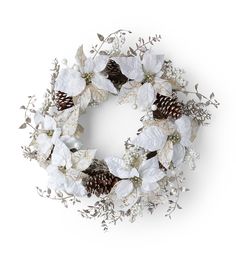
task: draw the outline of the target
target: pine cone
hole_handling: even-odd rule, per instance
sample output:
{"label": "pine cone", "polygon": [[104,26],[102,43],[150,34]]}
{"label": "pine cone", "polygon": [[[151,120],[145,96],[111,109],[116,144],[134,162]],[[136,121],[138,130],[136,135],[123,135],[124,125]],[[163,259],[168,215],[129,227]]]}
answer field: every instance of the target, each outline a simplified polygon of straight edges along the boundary
{"label": "pine cone", "polygon": [[90,176],[88,178],[83,180],[83,184],[89,194],[94,194],[99,197],[101,195],[110,193],[110,192],[113,187],[113,186],[121,179],[117,177],[110,173],[104,162],[95,159],[88,169],[82,172]]}
{"label": "pine cone", "polygon": [[108,79],[113,83],[115,87],[120,88],[123,84],[127,82],[128,78],[124,75],[122,73],[118,64],[113,60],[109,60],[109,61],[104,71],[105,74],[108,75]]}
{"label": "pine cone", "polygon": [[181,117],[183,113],[183,104],[179,102],[176,96],[177,95],[174,95],[171,97],[160,95],[159,92],[156,96],[156,101],[155,99],[154,105],[156,106],[156,110],[153,111],[153,117],[157,119],[165,119],[169,117],[171,117],[175,119],[177,119]]}
{"label": "pine cone", "polygon": [[55,103],[57,107],[58,110],[61,111],[69,108],[74,106],[73,99],[72,97],[67,95],[66,93],[59,91],[58,90],[55,94]]}

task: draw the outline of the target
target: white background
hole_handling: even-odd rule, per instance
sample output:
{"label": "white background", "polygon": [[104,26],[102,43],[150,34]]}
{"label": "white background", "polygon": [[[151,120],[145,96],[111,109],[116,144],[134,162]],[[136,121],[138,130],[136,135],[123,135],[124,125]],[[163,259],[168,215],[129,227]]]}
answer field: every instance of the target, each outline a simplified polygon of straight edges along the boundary
{"label": "white background", "polygon": [[[235,253],[236,226],[235,207],[236,182],[235,171],[235,103],[236,99],[235,76],[236,45],[235,28],[236,23],[234,1],[185,1],[181,0],[175,1],[95,1],[13,1],[9,0],[0,2],[0,27],[1,39],[0,43],[1,131],[1,139],[0,228],[0,266],[35,266],[198,266],[236,266]],[[212,125],[201,130],[196,146],[201,158],[195,172],[189,172],[187,184],[192,190],[181,197],[182,210],[175,213],[172,220],[165,219],[162,212],[153,216],[143,216],[135,224],[127,223],[121,224],[104,234],[96,221],[83,220],[75,211],[64,209],[60,203],[39,198],[35,191],[35,186],[46,181],[46,173],[34,163],[27,162],[21,155],[20,145],[27,142],[26,132],[17,130],[23,116],[18,107],[25,103],[27,95],[35,94],[41,96],[48,85],[50,63],[53,58],[73,57],[78,46],[83,42],[87,48],[96,41],[96,32],[107,34],[119,28],[127,28],[135,32],[134,36],[161,33],[163,38],[158,48],[177,64],[187,70],[187,77],[193,84],[198,82],[203,93],[208,94],[213,90],[221,104],[219,110],[213,110]],[[126,136],[125,123],[119,133],[114,133],[112,141],[118,148],[123,140],[120,136],[121,132]],[[111,115],[103,115],[108,128],[113,116],[120,116],[111,110]],[[125,119],[136,129],[136,124],[132,124],[132,116]],[[105,134],[104,129],[98,129],[99,135]],[[104,149],[109,146],[105,143]],[[114,123],[109,126],[115,127]]]}

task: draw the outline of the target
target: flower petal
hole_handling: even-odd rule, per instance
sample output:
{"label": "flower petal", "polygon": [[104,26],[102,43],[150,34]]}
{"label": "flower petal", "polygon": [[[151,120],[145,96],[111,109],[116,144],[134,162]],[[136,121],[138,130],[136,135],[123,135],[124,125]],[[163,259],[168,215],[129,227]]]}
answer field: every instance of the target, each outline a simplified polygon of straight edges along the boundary
{"label": "flower petal", "polygon": [[119,64],[121,71],[124,75],[130,79],[137,81],[141,81],[144,79],[144,75],[141,62],[138,57],[118,57],[116,58],[111,58],[118,64]]}
{"label": "flower petal", "polygon": [[128,196],[133,190],[134,189],[133,184],[130,180],[122,180],[118,182],[115,186],[115,192],[118,198],[120,199]]}
{"label": "flower petal", "polygon": [[156,55],[150,50],[149,50],[144,54],[142,62],[145,70],[145,72],[153,74],[157,74],[161,70],[164,60],[164,55]]}
{"label": "flower petal", "polygon": [[101,89],[109,92],[115,94],[117,94],[117,89],[114,87],[113,83],[104,76],[100,74],[96,73],[94,77],[92,79],[92,83],[99,89]]}
{"label": "flower petal", "polygon": [[94,60],[95,63],[94,72],[100,72],[104,70],[108,62],[109,58],[109,57],[105,55],[98,55]]}
{"label": "flower petal", "polygon": [[72,153],[72,162],[73,168],[78,169],[76,170],[82,171],[88,168],[91,164],[94,158],[96,151],[95,149],[91,149],[87,150],[80,150],[74,153]]}
{"label": "flower petal", "polygon": [[185,156],[185,147],[183,145],[179,144],[175,144],[173,147],[173,154],[172,161],[175,167],[179,166],[183,161]]}
{"label": "flower petal", "polygon": [[40,133],[42,134],[39,134],[36,140],[36,141],[38,148],[37,148],[39,153],[43,155],[46,159],[49,155],[51,151],[53,143],[52,145],[52,142],[51,137],[50,137],[46,134],[44,133]]}
{"label": "flower petal", "polygon": [[60,166],[64,167],[64,166],[68,169],[72,166],[71,159],[71,153],[69,149],[62,141],[58,139],[55,144],[54,150],[53,151],[51,160],[52,164],[59,167]]}
{"label": "flower petal", "polygon": [[108,167],[110,172],[114,175],[120,178],[131,178],[135,176],[139,176],[137,169],[127,166],[126,165],[123,159],[121,159],[117,157],[109,157],[105,159],[105,161]]}
{"label": "flower petal", "polygon": [[152,183],[157,181],[164,177],[164,173],[159,169],[159,163],[157,157],[153,157],[153,158],[143,161],[140,167],[139,168],[139,174],[141,179],[146,183]]}
{"label": "flower petal", "polygon": [[161,130],[158,126],[151,126],[146,128],[131,142],[134,144],[150,151],[155,151],[163,148],[167,139],[167,137]]}
{"label": "flower petal", "polygon": [[164,167],[168,169],[173,156],[173,145],[172,141],[168,140],[162,150],[159,151],[158,156],[160,162]]}
{"label": "flower petal", "polygon": [[138,90],[137,99],[137,103],[138,107],[144,110],[146,110],[150,108],[153,103],[155,99],[155,92],[151,84],[149,83],[144,83]]}
{"label": "flower petal", "polygon": [[64,174],[60,171],[59,171],[57,166],[51,165],[50,164],[47,168],[48,175],[50,176],[50,177],[48,181],[48,187],[51,189],[56,190],[60,190],[64,191],[64,186],[66,182],[66,178]]}
{"label": "flower petal", "polygon": [[145,193],[153,192],[154,191],[158,189],[159,188],[160,188],[159,184],[156,182],[150,183],[146,183],[144,180],[141,186],[141,191]]}
{"label": "flower petal", "polygon": [[75,181],[72,179],[67,178],[67,181],[65,185],[65,191],[69,194],[71,194],[75,196],[81,197],[86,195],[87,193],[86,189],[85,188],[81,183],[82,182],[76,181]]}
{"label": "flower petal", "polygon": [[70,149],[75,149],[79,150],[82,146],[82,145],[81,141],[77,138],[73,136],[71,136],[65,135],[67,136],[63,136],[60,138],[65,145]]}
{"label": "flower petal", "polygon": [[180,118],[175,121],[175,123],[177,127],[177,131],[180,133],[181,137],[181,144],[184,146],[190,146],[191,144],[191,140],[190,142],[191,136],[191,120],[188,116],[184,115],[183,114]]}
{"label": "flower petal", "polygon": [[62,69],[60,72],[58,77],[56,81],[55,88],[56,91],[60,91],[65,93],[69,95],[70,96],[75,96],[81,93],[84,89],[86,84],[85,80],[81,77],[81,74],[77,71],[73,69],[68,68],[66,69]]}

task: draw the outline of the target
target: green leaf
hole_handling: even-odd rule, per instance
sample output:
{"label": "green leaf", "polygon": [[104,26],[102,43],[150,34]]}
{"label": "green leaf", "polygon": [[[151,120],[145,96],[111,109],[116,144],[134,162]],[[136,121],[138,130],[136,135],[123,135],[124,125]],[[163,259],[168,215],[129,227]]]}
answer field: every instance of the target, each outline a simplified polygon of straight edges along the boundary
{"label": "green leaf", "polygon": [[104,39],[104,36],[98,33],[97,34],[97,35],[100,41],[104,41],[105,37]]}

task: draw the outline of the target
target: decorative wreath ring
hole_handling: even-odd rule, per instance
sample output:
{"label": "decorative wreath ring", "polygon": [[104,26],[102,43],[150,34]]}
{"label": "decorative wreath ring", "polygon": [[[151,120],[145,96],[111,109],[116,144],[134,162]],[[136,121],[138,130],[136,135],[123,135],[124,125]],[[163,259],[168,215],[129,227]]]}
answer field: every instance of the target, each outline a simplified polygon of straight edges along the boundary
{"label": "decorative wreath ring", "polygon": [[[47,90],[43,104],[39,110],[35,110],[35,97],[30,95],[28,105],[20,107],[25,111],[25,122],[19,127],[22,129],[28,126],[32,129],[30,146],[23,146],[23,153],[26,158],[37,160],[42,168],[46,169],[50,177],[47,190],[38,189],[39,196],[60,200],[68,207],[68,203],[76,204],[81,202],[81,197],[95,195],[100,199],[93,205],[79,210],[82,216],[89,218],[98,217],[102,218],[102,225],[105,231],[109,222],[115,223],[124,217],[128,217],[133,221],[145,208],[152,213],[157,206],[163,203],[169,203],[166,215],[170,217],[176,208],[181,208],[178,202],[180,193],[189,190],[184,187],[183,164],[188,163],[191,168],[195,169],[195,160],[199,156],[193,149],[192,144],[200,125],[205,125],[211,116],[207,108],[211,105],[218,107],[219,103],[215,100],[213,92],[209,98],[199,93],[197,84],[192,92],[187,89],[187,83],[183,76],[183,70],[174,67],[171,61],[156,53],[151,47],[160,41],[160,36],[149,37],[147,41],[140,37],[134,48],[122,49],[129,31],[119,30],[105,37],[98,33],[100,44],[93,46],[90,52],[91,56],[86,56],[81,45],[77,51],[74,64],[70,65],[64,60],[62,69],[55,58],[51,78],[51,88]],[[85,112],[88,106],[98,105],[108,99],[110,94],[117,95],[119,104],[130,103],[133,108],[141,109],[145,114],[141,119],[143,126],[138,132],[136,137],[127,139],[125,143],[124,154],[121,158],[111,156],[103,160],[96,159],[96,149],[84,148],[80,140],[84,128],[79,123],[81,114]]]}

